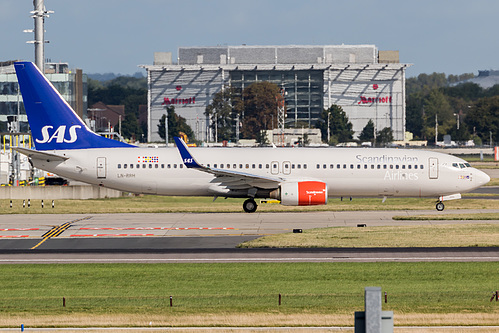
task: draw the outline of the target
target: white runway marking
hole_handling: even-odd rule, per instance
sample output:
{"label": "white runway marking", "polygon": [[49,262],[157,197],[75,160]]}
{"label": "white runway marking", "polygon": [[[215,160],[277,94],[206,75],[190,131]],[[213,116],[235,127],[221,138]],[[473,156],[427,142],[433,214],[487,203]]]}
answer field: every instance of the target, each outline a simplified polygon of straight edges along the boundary
{"label": "white runway marking", "polygon": [[67,259],[61,258],[33,259],[0,259],[0,263],[22,262],[23,263],[76,263],[80,262],[85,263],[117,263],[132,262],[136,263],[145,262],[156,262],[160,263],[177,262],[232,262],[334,262],[338,261],[359,262],[395,262],[426,261],[499,261],[499,256],[489,257],[472,257],[458,256],[454,257],[449,256],[445,257],[368,257],[356,258],[346,257],[342,258],[338,257],[321,258],[313,257],[268,258],[135,258],[116,258],[112,259],[104,258]]}

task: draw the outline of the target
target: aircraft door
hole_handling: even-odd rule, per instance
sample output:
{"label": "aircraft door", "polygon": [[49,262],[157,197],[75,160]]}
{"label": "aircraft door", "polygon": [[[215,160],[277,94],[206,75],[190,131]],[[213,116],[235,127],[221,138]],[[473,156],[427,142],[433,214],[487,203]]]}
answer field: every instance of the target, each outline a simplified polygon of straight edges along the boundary
{"label": "aircraft door", "polygon": [[107,174],[106,157],[97,157],[97,178],[101,178],[102,179],[106,178]]}
{"label": "aircraft door", "polygon": [[430,157],[429,160],[429,178],[432,179],[438,179],[438,159],[436,158]]}
{"label": "aircraft door", "polygon": [[279,173],[279,163],[276,161],[272,161],[271,164],[271,174],[274,174],[275,175]]}
{"label": "aircraft door", "polygon": [[291,163],[288,161],[286,161],[282,163],[282,166],[283,174],[288,175],[291,173]]}

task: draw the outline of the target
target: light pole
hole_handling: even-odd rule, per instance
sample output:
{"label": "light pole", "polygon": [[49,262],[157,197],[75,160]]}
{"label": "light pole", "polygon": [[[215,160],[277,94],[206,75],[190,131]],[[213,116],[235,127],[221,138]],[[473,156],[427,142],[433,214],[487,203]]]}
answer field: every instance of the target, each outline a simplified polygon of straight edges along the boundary
{"label": "light pole", "polygon": [[215,112],[215,143],[218,143],[218,114],[219,113]]}
{"label": "light pole", "polygon": [[435,146],[439,145],[438,144],[437,137],[438,139],[438,116],[436,112],[435,117]]}
{"label": "light pole", "polygon": [[459,132],[460,126],[460,115],[461,109],[458,113],[454,113],[454,117],[455,115],[457,119],[456,122],[456,127]]}
{"label": "light pole", "polygon": [[168,147],[169,138],[168,137],[168,110],[166,107],[165,120],[165,137],[166,147]]}
{"label": "light pole", "polygon": [[240,123],[239,117],[239,113],[237,113],[236,118],[236,143],[239,143],[240,129],[239,127]]}
{"label": "light pole", "polygon": [[330,140],[330,121],[331,113],[332,112],[328,111],[328,115],[327,130],[327,142],[329,146]]}

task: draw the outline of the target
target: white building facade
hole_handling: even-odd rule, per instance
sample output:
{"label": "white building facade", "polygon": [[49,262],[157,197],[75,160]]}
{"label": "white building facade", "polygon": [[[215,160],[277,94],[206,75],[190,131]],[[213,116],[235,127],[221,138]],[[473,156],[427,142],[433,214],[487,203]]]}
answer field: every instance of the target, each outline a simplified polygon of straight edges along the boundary
{"label": "white building facade", "polygon": [[[193,130],[197,139],[201,141],[214,141],[214,134],[210,129],[210,120],[205,114],[206,107],[211,103],[213,96],[225,86],[244,88],[255,82],[269,80],[285,90],[286,114],[285,122],[287,128],[313,127],[319,122],[322,111],[334,104],[341,106],[352,123],[357,136],[371,118],[378,130],[389,127],[393,130],[395,140],[403,140],[405,131],[405,70],[410,65],[399,63],[398,51],[378,51],[374,45],[346,45],[300,46],[289,45],[287,46],[244,46],[186,47],[179,48],[177,63],[173,64],[170,53],[156,53],[154,65],[145,65],[148,75],[148,142],[162,141],[158,134],[159,121],[166,112],[166,106],[174,105],[177,114],[185,118]],[[277,109],[275,123],[277,128]]]}

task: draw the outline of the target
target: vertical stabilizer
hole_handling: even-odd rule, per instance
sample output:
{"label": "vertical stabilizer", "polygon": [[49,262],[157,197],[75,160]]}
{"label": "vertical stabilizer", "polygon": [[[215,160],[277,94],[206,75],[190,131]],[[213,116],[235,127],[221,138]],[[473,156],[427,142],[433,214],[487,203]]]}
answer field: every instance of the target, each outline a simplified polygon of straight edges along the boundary
{"label": "vertical stabilizer", "polygon": [[131,145],[102,137],[92,132],[53,86],[32,62],[16,62],[15,67],[17,76],[34,143],[37,150],[80,149],[90,148],[135,147]]}

